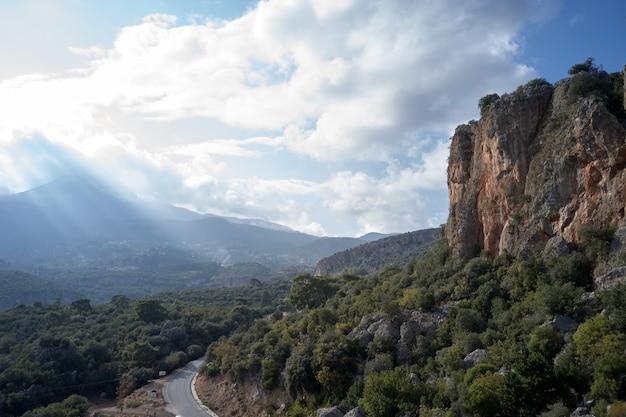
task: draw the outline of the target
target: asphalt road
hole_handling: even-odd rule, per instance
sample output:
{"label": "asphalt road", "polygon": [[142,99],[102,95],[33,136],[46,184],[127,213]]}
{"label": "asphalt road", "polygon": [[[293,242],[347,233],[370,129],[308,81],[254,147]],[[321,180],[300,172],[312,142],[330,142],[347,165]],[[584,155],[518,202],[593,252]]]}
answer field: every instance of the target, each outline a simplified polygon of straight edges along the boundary
{"label": "asphalt road", "polygon": [[163,393],[167,404],[166,409],[178,416],[189,417],[217,417],[212,411],[205,407],[201,406],[194,396],[192,389],[192,384],[200,366],[204,363],[204,359],[199,359],[188,364],[183,368],[171,375],[164,387]]}

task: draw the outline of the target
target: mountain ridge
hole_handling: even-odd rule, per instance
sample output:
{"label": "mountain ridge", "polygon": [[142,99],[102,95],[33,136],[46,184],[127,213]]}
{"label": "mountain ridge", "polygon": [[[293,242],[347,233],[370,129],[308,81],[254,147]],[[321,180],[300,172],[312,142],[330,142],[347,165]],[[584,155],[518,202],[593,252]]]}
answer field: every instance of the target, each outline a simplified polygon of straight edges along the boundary
{"label": "mountain ridge", "polygon": [[338,237],[319,237],[296,231],[285,226],[258,219],[245,219],[197,213],[182,207],[153,204],[130,198],[90,175],[84,173],[63,176],[53,181],[16,194],[0,196],[0,227],[4,232],[0,237],[0,257],[19,264],[95,260],[100,256],[103,262],[113,256],[110,244],[120,244],[129,250],[141,252],[155,246],[171,246],[187,250],[199,259],[232,265],[241,262],[258,262],[273,269],[279,269],[294,265],[314,269],[319,260],[336,252],[388,236],[380,233],[371,233],[358,238]]}

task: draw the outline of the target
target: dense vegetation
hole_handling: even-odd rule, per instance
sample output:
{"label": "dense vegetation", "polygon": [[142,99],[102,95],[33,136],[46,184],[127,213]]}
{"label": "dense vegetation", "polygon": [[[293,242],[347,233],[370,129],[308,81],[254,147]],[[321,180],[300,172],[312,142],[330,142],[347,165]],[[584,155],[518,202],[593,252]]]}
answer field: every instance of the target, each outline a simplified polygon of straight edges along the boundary
{"label": "dense vegetation", "polygon": [[[345,410],[360,405],[370,417],[449,415],[485,416],[510,415],[566,416],[580,401],[593,398],[596,415],[607,415],[607,405],[613,404],[611,415],[625,407],[626,395],[626,324],[625,287],[603,292],[595,297],[582,297],[592,290],[592,271],[596,263],[604,261],[614,229],[586,226],[579,231],[585,246],[560,258],[544,259],[538,254],[522,260],[503,253],[493,259],[482,255],[468,261],[451,257],[445,240],[440,240],[429,253],[402,266],[391,265],[368,277],[346,273],[334,278],[301,273],[289,281],[262,282],[254,279],[242,287],[171,292],[136,301],[119,294],[103,305],[92,305],[89,299],[74,300],[69,306],[58,303],[21,306],[0,314],[0,416],[79,415],[90,396],[123,397],[162,370],[171,371],[189,360],[209,354],[203,372],[209,375],[226,374],[234,383],[259,378],[265,391],[284,390],[292,397],[288,416],[305,416],[321,406],[338,405]],[[438,314],[441,319],[434,331],[416,335],[407,353],[399,354],[398,334],[380,332],[365,344],[352,331],[361,324],[379,321],[398,328],[408,316],[427,318]],[[560,315],[576,321],[570,329],[545,324]],[[481,352],[485,353],[470,367],[467,354]]]}
{"label": "dense vegetation", "polygon": [[[206,372],[213,375],[221,373],[238,382],[260,374],[265,390],[284,389],[291,395],[293,403],[288,413],[292,417],[309,415],[318,407],[338,405],[345,411],[359,405],[372,417],[460,415],[475,416],[566,416],[583,400],[594,400],[594,410],[597,416],[607,415],[607,405],[612,404],[610,416],[625,408],[626,392],[626,307],[622,301],[626,295],[626,287],[607,291],[594,298],[582,296],[592,290],[592,269],[605,255],[614,229],[589,226],[581,230],[586,247],[559,258],[544,259],[538,254],[522,260],[503,253],[493,259],[483,256],[466,261],[451,257],[444,239],[425,256],[402,267],[391,266],[370,277],[346,275],[333,279],[305,274],[294,279],[289,301],[296,308],[283,318],[258,319],[249,328],[241,327],[210,345]],[[417,335],[408,355],[399,356],[397,336],[378,335],[366,344],[360,344],[351,332],[365,318],[373,322],[381,317],[399,326],[410,311],[419,311],[426,318],[430,311],[448,311],[446,318],[432,335]],[[468,365],[467,354],[484,351],[484,356],[475,367]],[[560,315],[568,318],[569,328],[548,324]]]}
{"label": "dense vegetation", "polygon": [[139,253],[125,254],[116,259],[98,260],[85,260],[81,262],[65,262],[29,265],[12,264],[0,262],[0,288],[4,289],[0,297],[0,311],[22,304],[28,305],[35,302],[50,303],[59,298],[65,303],[77,298],[89,298],[94,305],[108,302],[114,295],[123,294],[131,298],[139,298],[166,291],[246,285],[251,279],[268,280],[289,277],[298,271],[297,269],[273,270],[257,262],[238,263],[230,265],[224,265],[204,259],[194,259],[193,252],[163,245]]}
{"label": "dense vegetation", "polygon": [[169,372],[191,360],[202,356],[210,343],[232,333],[241,326],[246,329],[257,319],[276,312],[277,308],[285,307],[283,300],[289,292],[289,281],[279,281],[267,284],[252,279],[248,285],[238,287],[164,293],[154,297],[135,301],[123,295],[114,296],[107,305],[92,305],[89,299],[76,299],[69,306],[58,302],[50,304],[35,303],[31,306],[22,306],[0,313],[0,416],[19,416],[82,415],[88,404],[86,397],[99,396],[110,398],[123,397],[162,371]]}

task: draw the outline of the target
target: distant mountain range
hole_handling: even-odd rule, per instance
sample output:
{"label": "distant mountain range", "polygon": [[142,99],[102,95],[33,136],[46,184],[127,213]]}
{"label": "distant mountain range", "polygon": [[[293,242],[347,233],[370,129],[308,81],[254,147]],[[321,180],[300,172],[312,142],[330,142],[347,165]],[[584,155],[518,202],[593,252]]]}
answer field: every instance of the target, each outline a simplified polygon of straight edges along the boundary
{"label": "distant mountain range", "polygon": [[[389,235],[370,233],[359,238],[335,237],[318,237],[294,231],[285,226],[256,219],[242,219],[201,214],[171,205],[152,205],[137,199],[125,197],[90,176],[64,176],[42,186],[17,194],[0,196],[0,294],[0,310],[34,302],[70,301],[77,298],[89,298],[95,303],[102,303],[119,294],[137,298],[164,291],[245,284],[252,279],[290,278],[299,272],[321,270],[323,274],[335,274],[347,269],[370,272],[420,251],[436,233],[432,231],[410,235]],[[345,253],[354,247],[356,252]]]}
{"label": "distant mountain range", "polygon": [[121,196],[100,182],[86,176],[67,176],[25,192],[0,197],[0,258],[22,264],[76,262],[97,259],[103,261],[118,256],[110,247],[122,245],[130,251],[144,251],[155,246],[168,246],[185,249],[193,253],[195,258],[226,264],[255,261],[274,269],[294,265],[314,267],[320,259],[332,254],[389,235],[369,234],[361,238],[322,238],[294,231],[284,226],[255,219],[240,219],[199,214],[179,207],[150,205]]}

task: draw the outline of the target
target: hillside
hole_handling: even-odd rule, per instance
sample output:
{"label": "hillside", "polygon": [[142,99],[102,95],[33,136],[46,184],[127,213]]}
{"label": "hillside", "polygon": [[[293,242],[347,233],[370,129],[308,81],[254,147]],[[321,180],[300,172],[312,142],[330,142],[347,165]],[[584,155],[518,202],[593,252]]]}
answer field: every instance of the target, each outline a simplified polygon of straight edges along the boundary
{"label": "hillside", "polygon": [[0,269],[0,287],[2,290],[0,294],[0,311],[5,310],[21,305],[30,305],[36,303],[52,304],[56,301],[67,303],[80,297],[80,293],[74,289],[56,284],[27,273],[21,271],[7,270]]}
{"label": "hillside", "polygon": [[240,219],[200,214],[178,207],[152,204],[120,193],[87,174],[64,176],[52,182],[18,194],[0,196],[0,256],[8,269],[25,271],[45,280],[33,286],[42,290],[33,292],[30,287],[10,280],[1,282],[0,289],[13,298],[0,308],[36,302],[51,302],[50,294],[61,294],[64,288],[72,288],[61,296],[64,301],[84,297],[95,303],[104,303],[114,295],[121,294],[136,298],[164,291],[246,284],[251,279],[287,278],[297,272],[314,269],[319,260],[340,251],[385,237],[385,235],[372,233],[361,238],[319,237],[296,232],[284,226],[255,219]]}
{"label": "hillside", "polygon": [[439,237],[441,233],[439,229],[428,229],[391,236],[344,250],[322,259],[317,263],[316,275],[336,275],[346,270],[361,274],[368,274],[392,264],[401,265],[406,264],[410,259],[417,258],[430,249]]}
{"label": "hillside", "polygon": [[[257,322],[252,330],[238,331],[210,346],[201,389],[228,401],[209,402],[220,415],[390,417],[401,416],[618,416],[626,410],[626,312],[623,304],[626,269],[623,184],[625,147],[622,78],[589,67],[553,85],[538,79],[503,97],[491,96],[481,100],[482,119],[459,127],[452,140],[449,169],[450,215],[444,235],[427,253],[395,266],[380,267],[372,262],[388,242],[399,242],[396,236],[347,250],[320,261],[316,276],[302,274],[291,280],[290,311],[277,321]],[[576,85],[581,76],[587,82],[599,79],[601,88],[589,90]],[[284,394],[289,394],[292,403],[284,404]],[[614,91],[618,90],[620,100],[616,106]],[[361,265],[372,265],[372,270],[359,269]]]}
{"label": "hillside", "polygon": [[[117,256],[109,251],[112,246],[125,246],[130,252],[137,253],[159,246],[170,246],[187,250],[204,260],[230,264],[241,262],[258,261],[272,267],[290,266],[292,259],[276,259],[278,254],[313,241],[318,238],[269,223],[243,219],[232,219],[209,215],[202,215],[178,207],[153,205],[141,200],[124,196],[89,175],[77,173],[24,192],[0,197],[0,252],[3,259],[23,264],[75,262],[114,260]],[[318,259],[307,258],[303,262],[314,266]]]}

